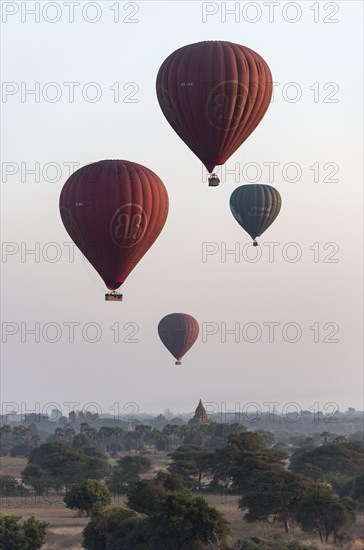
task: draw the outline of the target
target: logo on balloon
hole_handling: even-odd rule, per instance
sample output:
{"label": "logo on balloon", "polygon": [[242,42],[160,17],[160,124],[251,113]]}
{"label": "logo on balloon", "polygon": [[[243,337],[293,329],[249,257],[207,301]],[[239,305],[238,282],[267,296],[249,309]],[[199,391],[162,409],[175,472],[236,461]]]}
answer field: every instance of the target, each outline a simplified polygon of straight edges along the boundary
{"label": "logo on balloon", "polygon": [[145,233],[148,223],[146,213],[140,205],[133,203],[129,203],[118,208],[114,214],[110,224],[110,231],[113,242],[120,248],[130,248],[136,245],[141,240]]}
{"label": "logo on balloon", "polygon": [[217,84],[211,83],[204,83],[203,88],[203,93],[205,104],[205,111],[206,117],[210,125],[216,129],[226,131],[227,127],[227,122],[230,130],[238,128],[240,125],[244,125],[249,117],[257,97],[258,90],[258,86],[253,84],[247,85],[236,80],[224,80]]}
{"label": "logo on balloon", "polygon": [[250,210],[252,211],[248,212],[248,216],[269,216],[271,209],[271,207],[264,207],[253,206]]}

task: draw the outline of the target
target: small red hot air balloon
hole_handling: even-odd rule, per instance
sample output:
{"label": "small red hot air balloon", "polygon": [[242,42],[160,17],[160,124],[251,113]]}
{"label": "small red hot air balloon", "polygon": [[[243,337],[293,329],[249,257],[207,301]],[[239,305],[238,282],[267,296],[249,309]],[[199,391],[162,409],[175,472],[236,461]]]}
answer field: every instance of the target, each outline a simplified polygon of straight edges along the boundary
{"label": "small red hot air balloon", "polygon": [[104,297],[108,300],[122,300],[122,295],[114,292],[125,280],[159,235],[165,223],[168,212],[168,196],[165,186],[157,175],[145,166],[125,160],[103,160],[82,167],[70,176],[64,185],[60,197],[60,212],[63,223],[71,238],[100,275],[108,289],[112,291]]}
{"label": "small red hot air balloon", "polygon": [[[170,54],[162,64],[157,75],[156,85],[159,104],[168,122],[179,136],[204,164],[210,174],[216,165],[224,164],[249,136],[261,121],[269,106],[272,94],[272,75],[266,62],[258,53],[244,46],[226,41],[205,41],[184,46]],[[220,183],[215,173],[209,179],[209,186],[215,186]]]}
{"label": "small red hot air balloon", "polygon": [[158,325],[158,333],[162,342],[175,358],[176,360],[176,365],[180,365],[182,358],[194,344],[199,334],[199,325],[196,319],[189,314],[181,313],[172,313],[162,318]]}

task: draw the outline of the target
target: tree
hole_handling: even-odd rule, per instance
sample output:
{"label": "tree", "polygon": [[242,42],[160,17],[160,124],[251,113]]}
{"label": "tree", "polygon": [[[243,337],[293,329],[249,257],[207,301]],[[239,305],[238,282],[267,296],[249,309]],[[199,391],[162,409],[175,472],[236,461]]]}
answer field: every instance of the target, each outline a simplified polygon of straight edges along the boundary
{"label": "tree", "polygon": [[209,546],[216,545],[220,548],[225,547],[229,530],[223,514],[214,508],[210,507],[203,498],[194,496],[189,490],[168,493],[161,501],[158,512],[150,516],[149,521],[151,531],[150,548],[154,550],[201,550]]}
{"label": "tree", "polygon": [[257,433],[251,432],[229,435],[228,443],[226,447],[216,451],[214,471],[213,472],[213,485],[222,487],[226,489],[232,484],[242,492],[251,485],[252,475],[256,476],[258,474],[268,470],[284,470],[284,461],[287,455],[275,449],[266,449],[262,440]]}
{"label": "tree", "polygon": [[[242,491],[250,484],[252,475],[266,470],[278,468],[284,470],[284,461],[288,456],[284,453],[275,449],[268,449],[264,447],[272,441],[271,437],[265,437],[266,431],[263,435],[253,432],[242,431],[244,432],[234,432],[228,436],[228,442],[225,447],[215,449],[214,453],[205,456],[205,465],[203,462],[204,471],[212,475],[212,480],[210,481],[209,488],[216,491],[218,489],[227,491],[234,487]],[[174,464],[172,463],[169,470],[174,471]],[[173,459],[178,451],[171,455]]]}
{"label": "tree", "polygon": [[[82,450],[73,448],[65,443],[57,441],[42,444],[42,445],[32,450],[29,456],[28,464],[22,472],[22,479],[24,483],[33,487],[37,494],[43,494],[50,488],[61,489],[75,483],[81,482],[89,478],[98,479],[102,478],[109,473],[110,468],[104,456],[88,456]],[[102,451],[96,451],[98,454]]]}
{"label": "tree", "polygon": [[[101,512],[97,515],[92,517],[90,521],[86,526],[83,532],[83,547],[87,550],[108,550],[114,548],[123,548],[123,550],[148,550],[147,541],[146,537],[144,548],[140,546],[140,539],[137,545],[136,540],[140,534],[139,524],[142,520],[141,516],[134,511],[125,509],[118,507],[112,507]],[[115,544],[116,535],[123,539],[123,546]],[[130,540],[135,546],[127,546]],[[127,533],[123,532],[126,527]],[[128,537],[129,541],[125,542]],[[134,520],[134,524],[130,522]],[[137,536],[136,531],[139,531]]]}
{"label": "tree", "polygon": [[7,424],[3,424],[0,428],[0,456],[6,456],[9,452],[12,446],[11,435],[12,434],[11,425]]}
{"label": "tree", "polygon": [[320,437],[322,437],[324,441],[325,446],[326,445],[328,441],[329,436],[330,438],[331,433],[327,431],[323,431],[320,435]]}
{"label": "tree", "polygon": [[237,434],[231,434],[228,439],[228,443],[226,447],[230,455],[239,455],[244,452],[257,452],[263,449],[264,445],[262,440],[256,432],[244,432]]}
{"label": "tree", "polygon": [[0,548],[3,550],[38,550],[44,545],[44,539],[48,523],[39,521],[32,516],[26,521],[21,524],[19,522],[21,516],[5,513],[0,513]]}
{"label": "tree", "polygon": [[338,435],[334,438],[333,442],[335,445],[339,445],[343,443],[347,443],[348,441],[347,437],[344,435]]}
{"label": "tree", "polygon": [[340,493],[340,497],[350,497],[357,502],[358,508],[364,509],[364,474],[355,477],[351,479],[341,488]]}
{"label": "tree", "polygon": [[364,458],[364,447],[358,443],[343,441],[338,443],[327,444],[311,449],[299,449],[294,452],[291,458],[290,469],[294,472],[303,474],[313,479],[327,482],[332,484],[335,489],[338,489],[351,478],[362,473]]}
{"label": "tree", "polygon": [[172,459],[172,463],[169,467],[170,472],[180,476],[185,484],[192,488],[198,487],[200,491],[202,487],[202,476],[213,469],[212,468],[214,457],[214,453],[203,447],[192,445],[183,445],[174,452],[169,455]]}
{"label": "tree", "polygon": [[121,428],[117,426],[110,427],[106,426],[102,426],[97,434],[97,441],[100,446],[106,451],[110,452],[119,451],[123,451],[125,447],[124,444],[124,439],[125,431]]}
{"label": "tree", "polygon": [[257,430],[255,433],[259,436],[263,444],[266,448],[268,448],[272,447],[275,441],[275,434],[271,432],[263,430]]}
{"label": "tree", "polygon": [[178,488],[180,481],[176,478],[164,472],[151,480],[141,480],[133,486],[128,496],[128,506],[134,505],[143,511],[143,515],[135,511],[116,508],[105,510],[93,518],[84,531],[84,547],[89,550],[111,550],[115,549],[132,550],[201,550],[209,548],[221,549],[226,548],[226,542],[229,531],[224,515],[209,505],[204,499],[197,497],[188,489],[170,490],[166,487]]}
{"label": "tree", "polygon": [[105,506],[111,503],[111,495],[110,493],[103,483],[97,480],[88,480],[80,484],[76,484],[66,492],[66,494],[63,500],[68,508],[77,510],[82,513],[85,512],[87,516],[100,512]]}
{"label": "tree", "polygon": [[124,494],[129,490],[132,485],[138,481],[140,475],[148,472],[151,467],[151,463],[150,459],[141,455],[135,456],[125,456],[118,461],[118,465],[113,467],[112,474],[108,482],[109,489],[115,494]]}
{"label": "tree", "polygon": [[[61,417],[59,424],[60,424],[55,430],[53,434],[48,437],[47,441],[52,441],[56,440],[65,442],[71,444],[73,439],[75,435],[75,431],[73,427],[68,423],[66,417]],[[64,423],[62,423],[62,419],[64,419]]]}
{"label": "tree", "polygon": [[147,514],[154,514],[159,508],[161,500],[166,495],[166,490],[161,486],[155,483],[155,481],[151,479],[144,479],[139,481],[128,491],[128,496],[127,503],[130,508],[140,513]]}
{"label": "tree", "polygon": [[12,428],[8,423],[0,427],[1,453],[2,457],[9,453],[12,457],[23,456],[28,456],[31,450],[39,444],[40,438],[35,424],[34,423],[26,427],[23,423]]}
{"label": "tree", "polygon": [[251,484],[245,490],[243,495],[239,501],[239,507],[243,509],[247,507],[248,511],[244,517],[249,521],[264,521],[270,523],[282,522],[285,528],[285,532],[288,533],[290,529],[290,523],[293,519],[298,506],[304,495],[312,485],[312,481],[302,475],[294,474],[280,468],[265,470],[256,475],[251,477]]}
{"label": "tree", "polygon": [[154,437],[153,430],[152,426],[143,424],[139,424],[141,425],[136,425],[135,430],[135,434],[137,438],[138,442],[138,446],[140,451],[143,451],[149,446],[153,443]]}
{"label": "tree", "polygon": [[330,488],[323,486],[318,486],[318,490],[311,492],[304,497],[299,505],[295,514],[295,519],[301,526],[304,531],[313,532],[318,533],[321,541],[327,543],[330,536],[332,534],[335,542],[336,542],[338,535],[353,523],[356,517],[355,509],[355,505],[352,499],[341,499],[333,493]]}
{"label": "tree", "polygon": [[107,543],[106,550],[116,549],[129,550],[150,550],[150,538],[151,534],[147,518],[139,517],[132,517],[121,522],[109,535]]}
{"label": "tree", "polygon": [[235,434],[237,435],[243,432],[247,431],[245,427],[236,423],[214,423],[209,425],[209,437],[206,438],[204,444],[208,449],[213,450],[227,446],[228,440],[230,435]]}
{"label": "tree", "polygon": [[128,492],[128,498],[127,503],[130,508],[138,512],[145,514],[152,514],[157,512],[160,506],[161,499],[166,496],[167,492],[177,491],[181,491],[184,487],[182,480],[179,476],[165,472],[160,471],[154,479],[142,479],[135,483]]}
{"label": "tree", "polygon": [[23,483],[33,488],[35,494],[39,496],[47,493],[48,489],[52,486],[58,488],[58,485],[52,479],[46,470],[42,469],[39,465],[35,464],[29,464],[25,468],[21,473]]}

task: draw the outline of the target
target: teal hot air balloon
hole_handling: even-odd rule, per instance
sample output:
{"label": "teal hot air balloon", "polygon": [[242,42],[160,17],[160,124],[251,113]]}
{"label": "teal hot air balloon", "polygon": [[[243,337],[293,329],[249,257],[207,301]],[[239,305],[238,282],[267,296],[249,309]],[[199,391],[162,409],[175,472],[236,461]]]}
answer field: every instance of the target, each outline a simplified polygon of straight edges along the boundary
{"label": "teal hot air balloon", "polygon": [[279,214],[281,207],[281,197],[278,191],[272,186],[261,184],[251,184],[249,185],[243,185],[234,190],[230,198],[230,207],[233,215],[241,227],[250,235],[253,240],[253,245],[258,246],[256,239],[272,224]]}

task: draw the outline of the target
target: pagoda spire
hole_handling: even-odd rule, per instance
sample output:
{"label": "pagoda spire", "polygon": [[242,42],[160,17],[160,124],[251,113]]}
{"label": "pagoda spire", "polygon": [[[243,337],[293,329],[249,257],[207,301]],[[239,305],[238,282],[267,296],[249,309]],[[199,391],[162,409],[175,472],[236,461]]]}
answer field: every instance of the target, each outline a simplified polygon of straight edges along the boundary
{"label": "pagoda spire", "polygon": [[195,411],[194,417],[189,420],[189,424],[207,424],[211,423],[211,421],[207,415],[206,409],[205,408],[202,402],[202,399],[200,398],[198,405]]}

